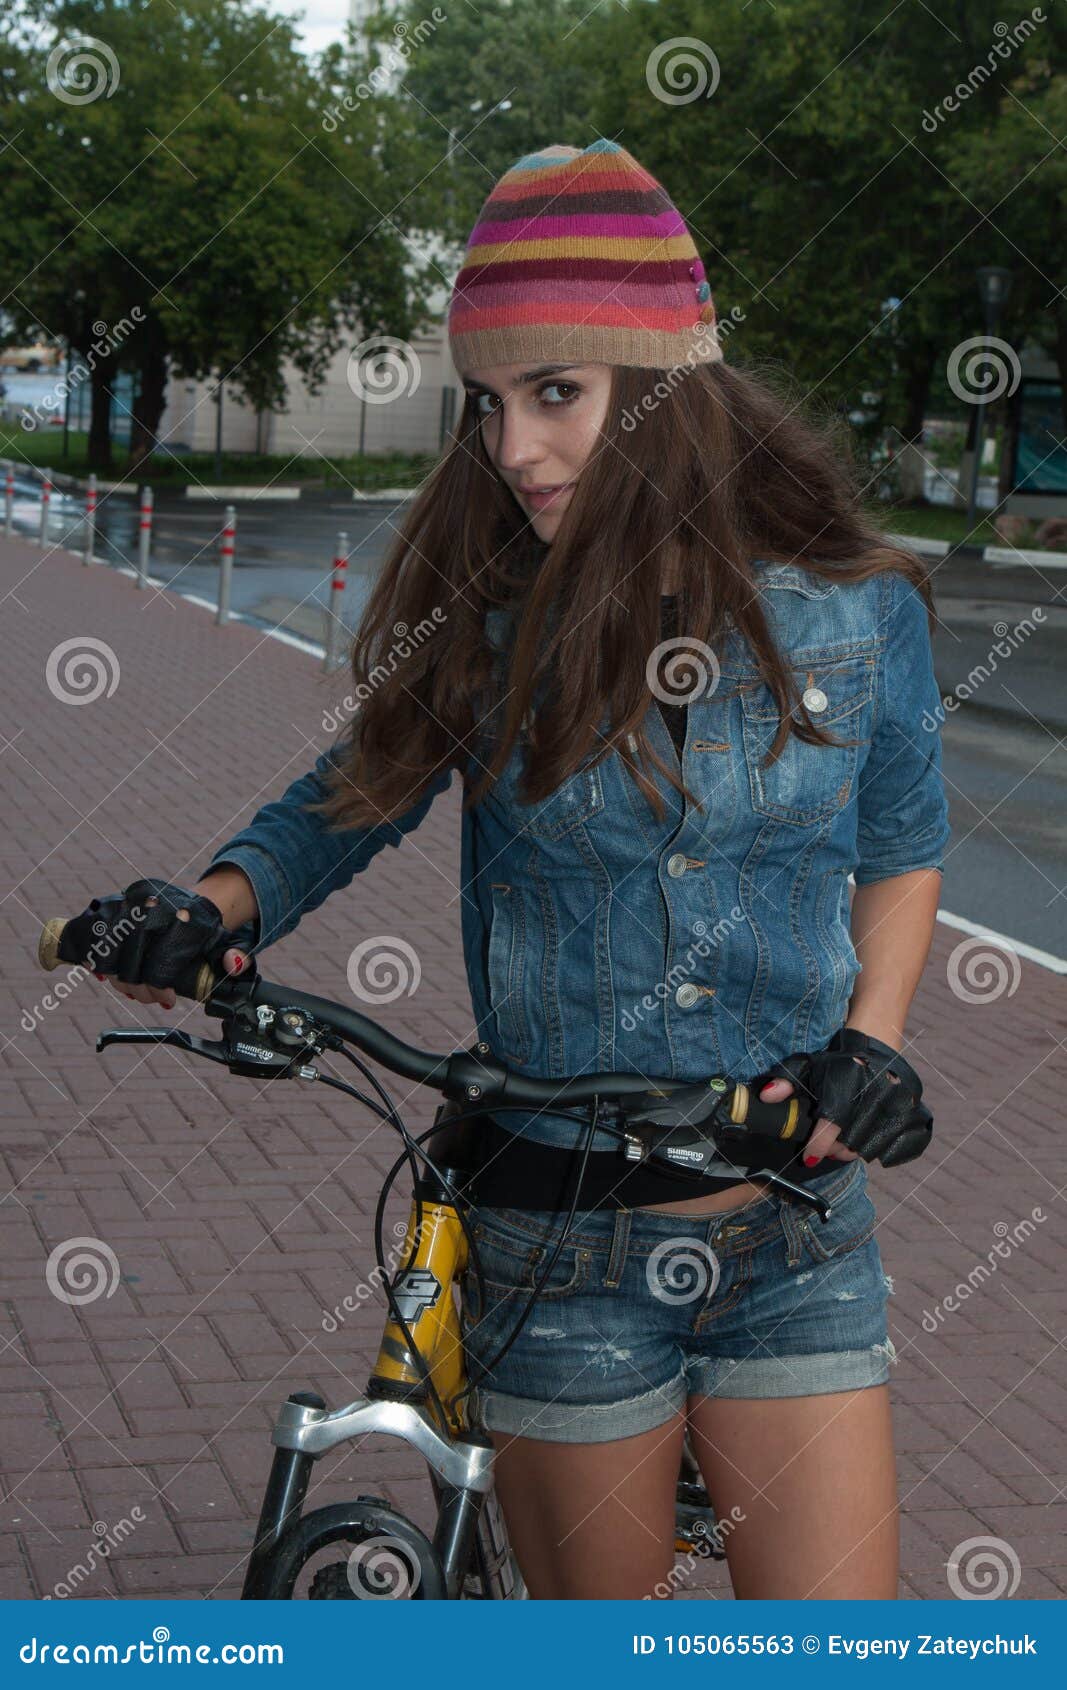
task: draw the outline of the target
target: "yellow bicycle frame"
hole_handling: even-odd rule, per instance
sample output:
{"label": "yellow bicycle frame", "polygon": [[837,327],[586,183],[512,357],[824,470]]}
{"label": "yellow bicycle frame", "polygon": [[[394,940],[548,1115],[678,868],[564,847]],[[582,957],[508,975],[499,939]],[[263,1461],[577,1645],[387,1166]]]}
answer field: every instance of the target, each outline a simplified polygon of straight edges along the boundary
{"label": "yellow bicycle frame", "polygon": [[[413,1199],[402,1249],[405,1267],[393,1280],[394,1295],[413,1289],[419,1309],[405,1322],[447,1414],[443,1426],[431,1392],[424,1410],[442,1433],[453,1435],[469,1428],[465,1401],[450,1409],[451,1399],[466,1386],[467,1378],[458,1308],[452,1289],[467,1266],[468,1243],[454,1205],[423,1200],[421,1229],[416,1204]],[[420,1386],[424,1377],[391,1310],[387,1317],[372,1378],[395,1384]]]}

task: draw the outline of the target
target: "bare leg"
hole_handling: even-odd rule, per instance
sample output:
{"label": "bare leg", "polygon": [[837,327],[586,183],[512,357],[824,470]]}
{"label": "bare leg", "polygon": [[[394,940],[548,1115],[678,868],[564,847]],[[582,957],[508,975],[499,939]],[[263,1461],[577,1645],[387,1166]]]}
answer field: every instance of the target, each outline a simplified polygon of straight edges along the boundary
{"label": "bare leg", "polygon": [[674,1563],[675,1494],[685,1421],[681,1414],[650,1432],[601,1444],[570,1444],[490,1432],[496,1449],[495,1480],[510,1539],[531,1599],[627,1599],[652,1595],[657,1584],[666,1579]]}
{"label": "bare leg", "polygon": [[726,1526],[724,1545],[737,1599],[896,1599],[899,1561],[897,1493],[888,1385],[801,1398],[759,1399],[691,1398],[688,1406],[693,1447],[719,1520],[729,1521],[732,1508],[740,1524]]}

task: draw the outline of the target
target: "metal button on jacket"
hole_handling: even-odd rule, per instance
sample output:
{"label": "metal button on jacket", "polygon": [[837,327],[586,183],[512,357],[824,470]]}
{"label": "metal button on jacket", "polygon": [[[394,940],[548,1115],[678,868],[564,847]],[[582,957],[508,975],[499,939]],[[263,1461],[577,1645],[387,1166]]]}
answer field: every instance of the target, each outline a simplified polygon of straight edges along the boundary
{"label": "metal button on jacket", "polygon": [[684,854],[675,853],[668,860],[666,867],[669,875],[676,878],[684,874],[688,866],[688,860]]}
{"label": "metal button on jacket", "polygon": [[679,1007],[685,1009],[693,1006],[697,1001],[700,995],[697,987],[691,983],[686,983],[678,988],[676,995],[676,1002]]}
{"label": "metal button on jacket", "polygon": [[825,711],[829,702],[826,694],[820,687],[809,687],[803,694],[803,703],[811,713],[821,713]]}

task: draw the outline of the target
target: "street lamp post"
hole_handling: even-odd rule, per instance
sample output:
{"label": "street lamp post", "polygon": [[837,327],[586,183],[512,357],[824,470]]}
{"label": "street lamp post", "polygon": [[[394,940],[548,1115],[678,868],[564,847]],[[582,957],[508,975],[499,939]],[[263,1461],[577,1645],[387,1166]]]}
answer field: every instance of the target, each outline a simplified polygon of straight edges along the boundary
{"label": "street lamp post", "polygon": [[[998,325],[1001,310],[1009,298],[1012,284],[1012,271],[1001,266],[985,266],[978,269],[977,274],[980,298],[984,309],[984,329],[987,342],[993,338]],[[978,484],[983,450],[986,400],[982,393],[977,401],[978,407],[975,422],[975,439],[967,514],[967,532],[972,532],[977,519]]]}

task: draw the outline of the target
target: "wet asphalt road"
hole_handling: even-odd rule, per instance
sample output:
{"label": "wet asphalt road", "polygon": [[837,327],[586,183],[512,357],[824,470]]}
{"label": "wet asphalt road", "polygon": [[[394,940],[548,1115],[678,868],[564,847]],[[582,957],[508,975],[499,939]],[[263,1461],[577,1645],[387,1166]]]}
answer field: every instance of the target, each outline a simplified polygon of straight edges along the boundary
{"label": "wet asphalt road", "polygon": [[941,746],[953,832],[945,869],[943,908],[1067,959],[1067,569],[992,566],[955,559],[938,569],[934,584],[941,624],[934,640],[935,665],[942,697],[960,698],[959,708],[946,710]]}

